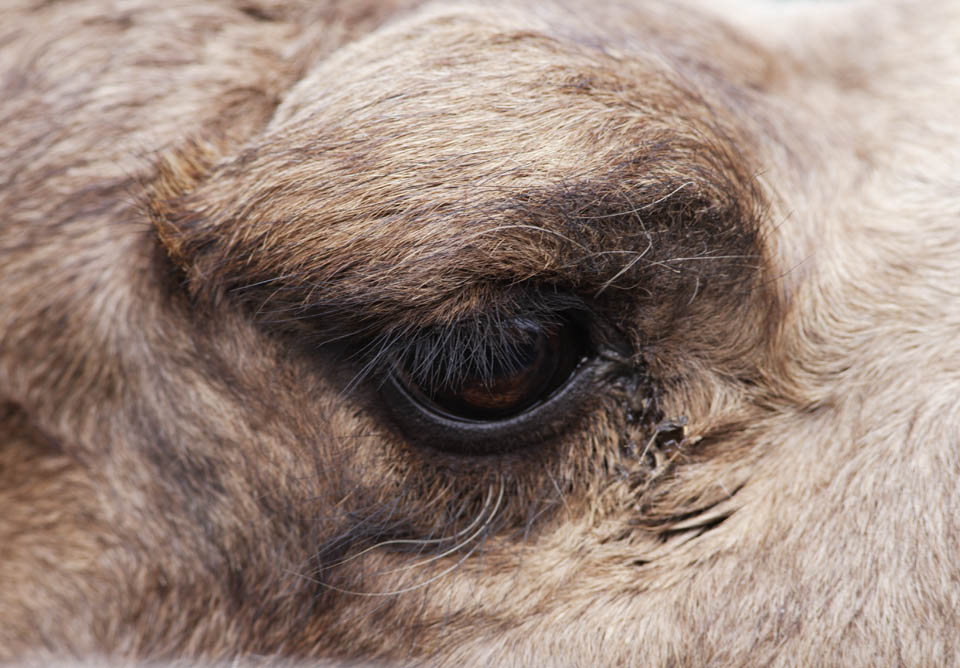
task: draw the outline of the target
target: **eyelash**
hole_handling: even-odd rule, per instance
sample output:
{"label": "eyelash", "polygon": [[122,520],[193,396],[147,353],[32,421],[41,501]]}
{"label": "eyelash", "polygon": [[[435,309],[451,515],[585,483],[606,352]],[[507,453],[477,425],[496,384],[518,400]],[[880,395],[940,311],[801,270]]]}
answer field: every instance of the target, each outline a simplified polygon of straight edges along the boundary
{"label": "eyelash", "polygon": [[[520,320],[499,327],[487,324],[442,331],[428,331],[407,339],[392,356],[394,364],[401,364],[409,374],[412,381],[425,388],[457,386],[468,378],[475,378],[485,382],[492,382],[498,373],[516,371],[521,365],[521,347],[530,340],[524,331],[527,321]],[[546,326],[557,326],[560,322],[550,322]]]}
{"label": "eyelash", "polygon": [[495,369],[515,365],[518,349],[528,339],[522,323],[536,323],[545,327],[558,327],[569,317],[583,324],[590,320],[590,311],[579,298],[561,294],[550,294],[549,298],[521,307],[495,309],[450,323],[421,327],[413,326],[381,333],[356,349],[353,356],[363,367],[356,380],[361,381],[366,378],[386,378],[399,362],[409,371],[411,380],[424,387],[454,386],[471,376],[487,381],[493,380]]}

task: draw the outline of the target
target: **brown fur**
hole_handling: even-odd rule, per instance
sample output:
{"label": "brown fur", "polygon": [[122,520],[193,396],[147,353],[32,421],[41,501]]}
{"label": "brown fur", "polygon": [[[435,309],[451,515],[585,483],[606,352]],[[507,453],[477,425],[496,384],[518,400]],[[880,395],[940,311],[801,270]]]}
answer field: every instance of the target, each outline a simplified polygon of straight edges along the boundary
{"label": "brown fur", "polygon": [[[117,661],[378,661],[448,665],[940,665],[957,663],[960,532],[956,341],[960,335],[957,121],[960,15],[951,4],[703,7],[662,2],[429,4],[395,1],[106,3],[13,2],[0,14],[0,662],[109,657]],[[482,456],[456,454],[399,426],[383,382],[387,362],[412,342],[439,335],[464,347],[519,313],[548,313],[573,302],[589,313],[598,347],[613,352],[569,417],[534,428],[520,445]]]}

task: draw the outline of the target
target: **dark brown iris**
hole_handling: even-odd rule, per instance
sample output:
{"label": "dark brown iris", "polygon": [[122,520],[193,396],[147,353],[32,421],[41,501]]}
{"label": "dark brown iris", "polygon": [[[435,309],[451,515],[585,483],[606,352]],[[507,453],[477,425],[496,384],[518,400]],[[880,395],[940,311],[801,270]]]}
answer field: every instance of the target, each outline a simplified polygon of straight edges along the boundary
{"label": "dark brown iris", "polygon": [[414,386],[407,380],[406,385],[413,395],[436,411],[461,420],[480,421],[492,421],[506,419],[534,406],[547,399],[571,374],[583,357],[583,345],[576,327],[568,322],[548,329],[537,325],[527,324],[524,340],[501,359],[494,359],[485,373],[470,373],[454,386],[438,387],[430,391]]}

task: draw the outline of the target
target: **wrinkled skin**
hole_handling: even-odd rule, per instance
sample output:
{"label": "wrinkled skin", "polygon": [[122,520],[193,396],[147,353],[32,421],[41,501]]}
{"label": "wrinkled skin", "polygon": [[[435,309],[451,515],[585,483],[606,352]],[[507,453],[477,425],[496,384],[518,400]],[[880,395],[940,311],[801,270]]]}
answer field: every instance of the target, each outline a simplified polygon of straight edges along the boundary
{"label": "wrinkled skin", "polygon": [[[960,498],[957,494],[960,374],[959,80],[960,14],[954,3],[694,6],[654,1],[466,4],[404,1],[43,3],[13,0],[0,19],[0,662],[114,661],[381,662],[403,665],[942,665],[956,663],[960,606]],[[528,387],[499,379],[495,419],[444,421],[422,404],[462,391],[470,370],[487,359],[500,374],[525,345],[538,365],[569,358],[516,409],[501,409]]]}

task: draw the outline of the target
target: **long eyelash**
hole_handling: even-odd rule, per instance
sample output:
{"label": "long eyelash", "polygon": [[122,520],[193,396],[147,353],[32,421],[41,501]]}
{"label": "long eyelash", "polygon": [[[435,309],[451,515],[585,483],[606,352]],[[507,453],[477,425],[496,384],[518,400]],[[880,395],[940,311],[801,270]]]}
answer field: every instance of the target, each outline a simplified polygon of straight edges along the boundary
{"label": "long eyelash", "polygon": [[447,324],[422,327],[408,327],[384,331],[356,346],[353,356],[363,367],[350,383],[351,388],[370,376],[383,378],[400,367],[411,382],[427,390],[457,387],[467,380],[492,382],[497,374],[519,370],[522,365],[522,347],[529,343],[537,328],[549,329],[560,325],[568,312],[587,312],[587,308],[578,298],[562,294],[550,294],[540,299],[520,305],[512,304],[482,311],[471,317]]}

